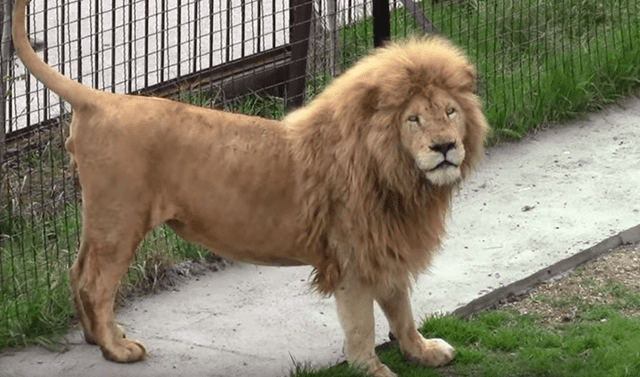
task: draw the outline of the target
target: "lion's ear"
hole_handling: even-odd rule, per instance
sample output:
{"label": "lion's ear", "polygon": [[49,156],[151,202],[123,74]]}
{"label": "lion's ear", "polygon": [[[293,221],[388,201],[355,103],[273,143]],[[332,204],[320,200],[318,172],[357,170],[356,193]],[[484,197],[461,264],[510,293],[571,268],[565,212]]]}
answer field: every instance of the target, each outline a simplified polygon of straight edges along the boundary
{"label": "lion's ear", "polygon": [[342,123],[343,122],[351,117],[355,117],[359,120],[366,119],[378,109],[380,100],[379,95],[379,89],[368,85],[363,85],[356,90],[352,90],[351,93],[344,93],[345,97],[338,105],[338,110],[336,114]]}
{"label": "lion's ear", "polygon": [[379,89],[376,87],[368,88],[362,97],[362,102],[358,105],[360,105],[360,110],[364,112],[366,116],[364,117],[366,118],[375,112],[378,107],[380,98],[379,93]]}
{"label": "lion's ear", "polygon": [[465,77],[464,78],[461,87],[464,91],[470,92],[477,95],[477,81],[478,79],[475,67],[470,64],[465,67],[464,72]]}

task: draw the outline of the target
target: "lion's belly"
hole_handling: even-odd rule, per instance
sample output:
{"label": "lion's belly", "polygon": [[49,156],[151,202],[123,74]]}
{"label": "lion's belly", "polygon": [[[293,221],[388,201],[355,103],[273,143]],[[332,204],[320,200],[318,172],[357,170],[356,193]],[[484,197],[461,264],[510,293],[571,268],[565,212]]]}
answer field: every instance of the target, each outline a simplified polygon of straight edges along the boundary
{"label": "lion's belly", "polygon": [[212,218],[204,219],[191,213],[189,219],[179,220],[174,219],[166,222],[179,236],[191,242],[200,244],[218,255],[242,262],[265,265],[290,266],[313,264],[314,259],[304,255],[304,251],[296,246],[296,239],[298,235],[298,227],[285,218],[276,219],[267,217],[236,217],[232,219]]}
{"label": "lion's belly", "polygon": [[278,256],[261,254],[246,250],[242,251],[230,251],[218,249],[212,250],[215,254],[241,262],[260,265],[275,266],[298,266],[311,264],[308,262],[289,258],[289,257]]}

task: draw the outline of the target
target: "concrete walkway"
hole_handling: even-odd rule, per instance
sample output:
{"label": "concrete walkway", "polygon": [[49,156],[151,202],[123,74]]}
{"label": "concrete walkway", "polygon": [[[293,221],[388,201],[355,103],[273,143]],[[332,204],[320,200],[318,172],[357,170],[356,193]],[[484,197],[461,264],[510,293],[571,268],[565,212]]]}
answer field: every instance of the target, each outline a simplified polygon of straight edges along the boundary
{"label": "concrete walkway", "polygon": [[[465,183],[454,202],[448,237],[430,272],[419,279],[413,295],[413,306],[417,319],[435,312],[449,312],[492,290],[516,281],[640,223],[640,100],[633,98],[580,121],[539,132],[518,143],[507,143],[491,148],[480,171]],[[307,288],[310,267],[281,268],[240,265],[194,279],[174,290],[142,298],[120,312],[117,317],[127,328],[130,336],[144,340],[151,355],[146,361],[129,365],[116,364],[103,359],[98,348],[83,343],[78,331],[70,335],[71,345],[69,352],[59,354],[36,348],[0,354],[0,376],[26,377],[37,376],[190,376],[287,376],[295,361],[318,367],[342,360],[342,334],[338,323],[333,299],[320,299]],[[385,341],[388,328],[379,309],[376,313],[378,343]]]}

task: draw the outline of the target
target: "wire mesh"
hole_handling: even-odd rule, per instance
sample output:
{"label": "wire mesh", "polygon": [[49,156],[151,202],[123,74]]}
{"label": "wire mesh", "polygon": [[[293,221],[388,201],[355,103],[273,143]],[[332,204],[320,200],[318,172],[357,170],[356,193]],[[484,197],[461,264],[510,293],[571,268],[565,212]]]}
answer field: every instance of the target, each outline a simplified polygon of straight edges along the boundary
{"label": "wire mesh", "polygon": [[[161,96],[205,106],[225,108],[246,113],[281,117],[288,107],[310,100],[333,78],[374,47],[373,2],[360,0],[220,0],[205,2],[194,0],[128,0],[86,1],[32,0],[28,20],[32,40],[42,57],[63,74],[100,90]],[[597,107],[639,86],[640,0],[425,0],[417,3],[397,0],[390,2],[390,29],[392,38],[431,32],[441,33],[462,47],[478,65],[481,95],[495,136],[517,139],[536,126],[565,119]],[[0,109],[3,120],[0,149],[0,347],[26,343],[52,329],[65,327],[71,312],[66,272],[75,258],[81,225],[81,194],[63,147],[69,115],[68,107],[25,72],[24,68],[12,53],[9,33],[11,0],[2,0],[2,53],[1,59],[3,104]],[[158,251],[189,257],[201,255],[201,249],[179,241],[168,229],[160,229],[145,241],[144,252]]]}

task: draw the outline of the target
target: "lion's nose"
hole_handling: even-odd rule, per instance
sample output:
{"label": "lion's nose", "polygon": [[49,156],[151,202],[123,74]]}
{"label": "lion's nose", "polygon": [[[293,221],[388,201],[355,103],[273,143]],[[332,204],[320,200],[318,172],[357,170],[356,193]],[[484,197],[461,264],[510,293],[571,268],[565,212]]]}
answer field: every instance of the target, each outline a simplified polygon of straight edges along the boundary
{"label": "lion's nose", "polygon": [[457,143],[453,142],[449,142],[447,143],[440,143],[429,146],[431,150],[442,153],[444,155],[446,155],[448,151],[455,148]]}

